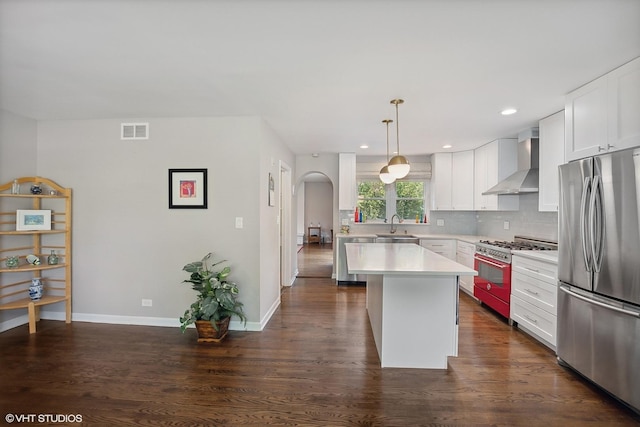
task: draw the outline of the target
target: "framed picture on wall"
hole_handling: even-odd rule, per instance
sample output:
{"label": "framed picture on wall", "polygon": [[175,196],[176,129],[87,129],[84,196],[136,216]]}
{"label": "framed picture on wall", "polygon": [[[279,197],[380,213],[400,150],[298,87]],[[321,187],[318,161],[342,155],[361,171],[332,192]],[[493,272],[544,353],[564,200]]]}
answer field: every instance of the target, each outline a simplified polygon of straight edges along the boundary
{"label": "framed picture on wall", "polygon": [[269,184],[268,199],[268,205],[271,206],[275,206],[275,183],[273,177],[271,173],[269,173],[269,181],[268,186]]}
{"label": "framed picture on wall", "polygon": [[207,169],[169,169],[169,209],[207,209]]}

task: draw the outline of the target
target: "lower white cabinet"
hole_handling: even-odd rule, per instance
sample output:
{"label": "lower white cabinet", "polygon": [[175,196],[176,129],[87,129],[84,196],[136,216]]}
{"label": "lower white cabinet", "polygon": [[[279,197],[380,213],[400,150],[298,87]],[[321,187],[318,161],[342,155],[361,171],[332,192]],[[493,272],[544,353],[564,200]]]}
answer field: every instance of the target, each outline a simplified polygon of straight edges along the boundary
{"label": "lower white cabinet", "polygon": [[421,239],[419,244],[423,247],[447,258],[456,261],[456,240],[450,239]]}
{"label": "lower white cabinet", "polygon": [[[474,244],[458,240],[456,248],[456,260],[457,262],[470,268],[474,268],[474,260],[475,246]],[[468,294],[473,295],[474,276],[459,276],[459,282],[460,288]]]}
{"label": "lower white cabinet", "polygon": [[511,320],[520,328],[551,348],[555,349],[556,343],[557,295],[557,263],[539,259],[534,259],[514,254],[512,258],[512,270],[510,316]]}

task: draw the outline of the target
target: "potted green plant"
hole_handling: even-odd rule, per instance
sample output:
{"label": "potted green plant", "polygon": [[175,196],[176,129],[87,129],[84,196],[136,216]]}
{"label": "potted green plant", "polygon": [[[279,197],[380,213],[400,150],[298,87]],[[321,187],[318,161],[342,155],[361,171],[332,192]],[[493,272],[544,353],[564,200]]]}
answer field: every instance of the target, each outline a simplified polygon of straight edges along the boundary
{"label": "potted green plant", "polygon": [[189,279],[184,280],[183,283],[190,283],[193,290],[197,292],[197,299],[185,312],[180,319],[183,334],[189,324],[195,324],[199,337],[198,342],[218,342],[226,336],[230,319],[234,315],[246,324],[246,319],[243,309],[243,305],[237,298],[239,291],[236,283],[227,280],[231,270],[228,265],[219,271],[214,271],[215,267],[227,261],[223,260],[216,262],[209,266],[208,262],[213,253],[208,253],[202,260],[189,263],[182,268],[190,275]]}

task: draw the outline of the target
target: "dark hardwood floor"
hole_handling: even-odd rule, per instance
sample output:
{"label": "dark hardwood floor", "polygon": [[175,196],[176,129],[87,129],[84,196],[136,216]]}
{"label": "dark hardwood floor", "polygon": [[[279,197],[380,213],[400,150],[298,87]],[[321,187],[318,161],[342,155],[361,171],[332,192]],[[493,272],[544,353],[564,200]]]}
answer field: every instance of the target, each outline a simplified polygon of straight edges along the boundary
{"label": "dark hardwood floor", "polygon": [[333,248],[331,244],[305,244],[298,252],[297,258],[298,268],[298,272],[297,277],[302,278],[329,278],[332,276],[333,264]]}
{"label": "dark hardwood floor", "polygon": [[[298,279],[293,287],[283,289],[282,304],[263,332],[232,331],[222,344],[196,344],[196,330],[188,330],[184,335],[176,328],[40,321],[37,334],[29,335],[26,325],[0,334],[0,409],[3,421],[6,414],[80,414],[85,426],[254,426],[277,425],[323,426],[637,426],[640,419],[606,395],[558,365],[553,353],[462,294],[460,310],[459,357],[449,359],[449,370],[381,369],[367,318],[364,287],[336,287],[330,279]],[[417,333],[436,325],[406,325]]]}

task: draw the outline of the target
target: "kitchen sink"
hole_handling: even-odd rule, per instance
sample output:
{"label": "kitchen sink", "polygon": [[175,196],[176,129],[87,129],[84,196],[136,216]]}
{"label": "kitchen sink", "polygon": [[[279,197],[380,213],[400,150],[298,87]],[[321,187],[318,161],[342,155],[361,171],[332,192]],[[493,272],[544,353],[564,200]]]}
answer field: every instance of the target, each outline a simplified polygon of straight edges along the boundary
{"label": "kitchen sink", "polygon": [[407,235],[401,234],[400,235],[394,234],[377,234],[376,243],[408,243],[419,244],[419,238],[415,236],[411,235]]}

